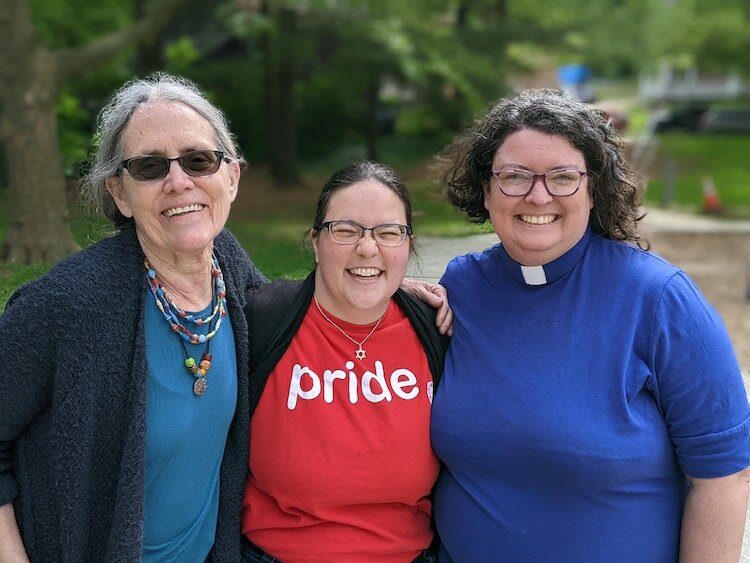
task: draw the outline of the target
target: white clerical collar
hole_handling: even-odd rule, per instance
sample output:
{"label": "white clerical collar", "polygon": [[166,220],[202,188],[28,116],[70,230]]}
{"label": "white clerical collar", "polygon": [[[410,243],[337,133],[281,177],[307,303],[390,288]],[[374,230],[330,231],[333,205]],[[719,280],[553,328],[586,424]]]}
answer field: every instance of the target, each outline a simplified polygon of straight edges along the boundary
{"label": "white clerical collar", "polygon": [[567,275],[578,263],[583,255],[592,235],[591,229],[587,228],[581,240],[572,248],[560,257],[544,265],[532,266],[524,266],[513,260],[507,253],[504,247],[500,243],[500,259],[508,272],[521,283],[531,286],[542,286],[550,284]]}
{"label": "white clerical collar", "polygon": [[527,285],[545,285],[547,282],[547,277],[544,270],[544,266],[526,266],[520,265],[521,271],[524,280]]}

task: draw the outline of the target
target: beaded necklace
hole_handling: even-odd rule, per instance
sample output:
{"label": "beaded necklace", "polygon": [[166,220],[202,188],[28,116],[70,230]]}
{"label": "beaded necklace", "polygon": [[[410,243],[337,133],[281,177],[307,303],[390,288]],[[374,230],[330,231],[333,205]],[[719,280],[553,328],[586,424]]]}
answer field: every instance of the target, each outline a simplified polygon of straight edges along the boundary
{"label": "beaded necklace", "polygon": [[[206,376],[211,367],[210,339],[216,335],[222,324],[222,320],[226,315],[226,290],[222,272],[213,253],[211,259],[212,268],[211,272],[213,289],[212,302],[213,306],[209,315],[203,318],[197,317],[179,308],[169,296],[159,279],[156,271],[145,258],[144,260],[149,287],[157,307],[170,326],[171,330],[180,336],[180,342],[185,356],[184,365],[188,371],[195,379],[193,389],[195,395],[202,396],[207,390],[207,380]],[[206,343],[206,348],[199,363],[187,352],[186,342],[192,345]],[[183,322],[192,323],[196,326],[208,325],[209,330],[207,334],[197,334],[191,331]]]}

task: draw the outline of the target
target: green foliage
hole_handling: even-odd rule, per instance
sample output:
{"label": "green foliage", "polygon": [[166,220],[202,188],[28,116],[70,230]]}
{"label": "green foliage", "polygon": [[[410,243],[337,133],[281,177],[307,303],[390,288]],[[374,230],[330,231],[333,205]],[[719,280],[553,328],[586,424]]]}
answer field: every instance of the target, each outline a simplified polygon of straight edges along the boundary
{"label": "green foliage", "polygon": [[166,46],[165,52],[167,61],[167,70],[172,73],[177,74],[184,74],[189,71],[191,65],[195,63],[199,58],[200,54],[196,48],[192,39],[184,36]]}
{"label": "green foliage", "polygon": [[[742,0],[658,2],[647,0],[529,0],[524,2],[468,1],[465,21],[458,21],[458,3],[439,0],[275,0],[268,15],[260,12],[257,3],[218,2],[209,10],[184,10],[171,27],[154,40],[163,52],[167,70],[192,78],[208,91],[215,102],[224,109],[250,162],[261,163],[269,160],[268,126],[263,98],[265,33],[295,53],[295,100],[289,111],[295,115],[299,157],[312,160],[365,142],[371,119],[368,92],[376,82],[381,86],[379,109],[397,117],[395,134],[410,137],[444,137],[456,133],[484,111],[489,103],[508,92],[508,73],[552,69],[562,63],[579,62],[593,67],[597,76],[611,77],[630,76],[645,68],[654,68],[663,57],[680,66],[703,64],[712,69],[743,66],[737,53],[746,53],[750,47],[747,4]],[[104,0],[94,5],[88,0],[47,1],[31,0],[37,26],[49,47],[73,46],[90,42],[102,33],[131,22],[136,12],[134,1]],[[60,103],[60,133],[68,175],[73,173],[93,126],[93,117],[110,92],[133,74],[133,53],[125,53],[118,61],[67,86]],[[298,28],[289,37],[280,37],[274,10],[292,8],[298,15]]]}
{"label": "green foliage", "polygon": [[655,37],[656,54],[677,68],[688,68],[697,67],[706,72],[725,72],[729,70],[741,70],[750,71],[750,66],[746,54],[750,45],[750,17],[746,0],[724,0],[720,2],[701,2],[693,0],[682,0],[670,6],[661,6],[652,10],[659,15],[651,27]]}
{"label": "green foliage", "polygon": [[251,163],[265,162],[268,156],[265,115],[263,111],[262,96],[263,71],[259,61],[253,58],[237,55],[202,61],[189,67],[182,75],[193,80],[206,91],[211,101],[223,110],[229,119],[231,130],[235,135],[247,161]]}
{"label": "green foliage", "polygon": [[[720,73],[731,68],[750,70],[750,29],[748,0],[656,0],[531,0],[519,1],[475,0],[464,2],[466,19],[460,21],[457,0],[273,0],[268,14],[259,12],[259,2],[222,1],[208,4],[194,1],[152,42],[169,70],[195,80],[228,116],[247,159],[255,166],[270,160],[267,114],[263,99],[266,34],[295,53],[295,97],[289,112],[295,115],[299,157],[308,163],[312,160],[343,163],[363,156],[372,109],[367,96],[374,82],[380,84],[379,110],[396,117],[395,138],[406,155],[413,144],[442,144],[484,111],[488,103],[509,92],[509,74],[553,69],[561,63],[588,63],[599,77],[634,77],[640,70],[655,68],[664,58],[682,68],[697,64]],[[147,73],[149,59],[127,51],[114,62],[63,87],[59,103],[59,133],[67,175],[72,178],[87,152],[96,114],[114,89],[137,73]],[[122,28],[137,16],[135,0],[30,0],[36,28],[50,49],[88,44],[108,31]],[[298,15],[295,33],[281,37],[275,10],[290,8]],[[390,150],[394,143],[381,143],[381,159],[400,158]]]}
{"label": "green foliage", "polygon": [[60,48],[77,46],[88,43],[98,36],[106,32],[118,29],[132,21],[134,11],[133,2],[117,0],[98,0],[94,2],[87,0],[29,0],[33,21],[39,35],[48,48]]}
{"label": "green foliage", "polygon": [[[309,77],[306,82],[297,84],[296,92],[299,100],[298,125],[300,155],[304,158],[322,158],[333,149],[345,143],[347,139],[355,143],[362,141],[359,133],[366,130],[363,117],[364,92],[369,78],[356,70],[345,72],[333,62]],[[344,81],[348,87],[342,88],[338,81]]]}
{"label": "green foliage", "polygon": [[58,102],[58,136],[64,161],[64,171],[67,178],[78,176],[78,168],[80,163],[85,160],[88,153],[90,136],[88,129],[91,119],[91,114],[81,105],[81,100],[66,89],[62,89]]}
{"label": "green foliage", "polygon": [[[79,168],[89,152],[91,134],[94,126],[94,117],[105,97],[109,96],[114,88],[132,76],[132,71],[122,65],[128,54],[123,53],[121,57],[99,70],[85,74],[73,83],[63,85],[60,90],[57,109],[58,119],[58,136],[64,161],[64,173],[69,179],[79,176]],[[89,44],[103,34],[120,28],[130,23],[134,14],[134,3],[117,0],[103,0],[93,3],[88,0],[29,0],[32,17],[36,31],[46,47],[53,49],[61,49]]]}
{"label": "green foliage", "polygon": [[228,3],[220,6],[217,11],[217,17],[235,37],[246,39],[254,37],[269,31],[273,28],[273,19],[264,14],[258,12],[247,10],[238,10],[236,6],[232,3]]}
{"label": "green foliage", "polygon": [[725,73],[729,70],[750,71],[750,60],[746,55],[750,46],[750,7],[746,0],[682,0],[670,2],[662,0],[600,0],[596,2],[585,0],[529,0],[509,3],[510,15],[516,28],[525,30],[525,40],[511,30],[512,42],[532,43],[535,48],[557,56],[559,63],[585,63],[592,67],[598,76],[611,77],[633,76],[642,71],[652,71],[665,62],[678,69],[697,67],[705,72]]}

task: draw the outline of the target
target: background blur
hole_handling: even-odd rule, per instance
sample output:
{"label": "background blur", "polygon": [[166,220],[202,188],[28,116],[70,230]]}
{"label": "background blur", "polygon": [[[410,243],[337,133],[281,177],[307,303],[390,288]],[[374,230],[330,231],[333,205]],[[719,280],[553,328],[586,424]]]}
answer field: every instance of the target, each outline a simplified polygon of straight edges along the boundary
{"label": "background blur", "polygon": [[[45,272],[54,262],[106,235],[103,221],[83,215],[77,205],[78,181],[94,142],[95,117],[113,91],[129,79],[162,70],[192,78],[227,115],[248,163],[228,225],[269,278],[304,276],[313,262],[301,249],[320,187],[333,170],[360,158],[375,158],[393,166],[405,179],[414,199],[415,231],[424,245],[424,261],[439,277],[443,261],[470,246],[446,246],[439,238],[478,234],[483,228],[470,224],[441,197],[431,165],[436,154],[498,98],[528,87],[555,87],[604,109],[627,137],[631,160],[641,173],[654,250],[688,271],[725,319],[748,384],[750,378],[750,153],[750,1],[740,0],[0,0],[0,309],[15,288]],[[750,526],[742,561],[750,562]],[[497,239],[472,237],[482,248]]]}
{"label": "background blur", "polygon": [[416,231],[423,235],[461,235],[479,232],[441,200],[429,166],[435,154],[498,98],[527,87],[554,87],[604,108],[629,139],[632,160],[641,172],[649,205],[732,218],[750,218],[750,103],[750,2],[742,0],[265,0],[4,0],[0,9],[0,112],[0,304],[17,285],[37,275],[64,256],[102,236],[102,223],[82,215],[76,204],[78,180],[92,146],[96,114],[114,90],[130,78],[162,69],[195,80],[226,113],[248,163],[230,225],[259,265],[270,277],[303,275],[310,263],[298,246],[311,219],[315,198],[325,178],[336,168],[359,158],[380,159],[403,174],[415,198]]}

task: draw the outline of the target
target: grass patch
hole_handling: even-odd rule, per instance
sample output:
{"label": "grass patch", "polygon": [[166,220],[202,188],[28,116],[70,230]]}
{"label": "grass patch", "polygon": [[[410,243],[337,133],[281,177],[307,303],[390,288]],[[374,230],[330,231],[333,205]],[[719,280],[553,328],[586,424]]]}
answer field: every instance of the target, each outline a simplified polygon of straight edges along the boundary
{"label": "grass patch", "polygon": [[747,157],[750,152],[750,136],[732,135],[711,135],[665,134],[658,137],[660,145],[646,193],[646,202],[651,205],[661,205],[664,197],[664,180],[668,162],[671,158],[674,165],[674,184],[672,201],[675,206],[686,210],[701,211],[703,204],[703,177],[712,177],[728,217],[750,218],[750,161]]}
{"label": "grass patch", "polygon": [[481,227],[472,223],[458,210],[451,205],[439,191],[436,185],[430,180],[416,180],[407,183],[412,197],[414,232],[416,236],[466,236],[482,232]]}
{"label": "grass patch", "polygon": [[312,251],[303,248],[303,240],[309,226],[302,222],[257,221],[249,222],[233,217],[228,223],[228,227],[248,253],[258,268],[270,279],[284,278],[291,279],[299,279],[305,277],[313,267],[314,261]]}

